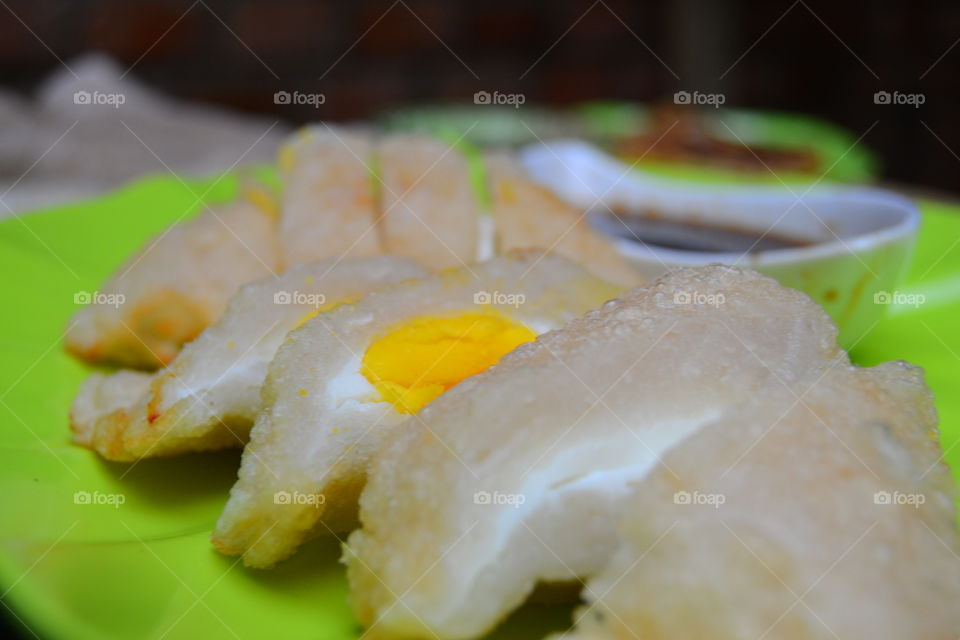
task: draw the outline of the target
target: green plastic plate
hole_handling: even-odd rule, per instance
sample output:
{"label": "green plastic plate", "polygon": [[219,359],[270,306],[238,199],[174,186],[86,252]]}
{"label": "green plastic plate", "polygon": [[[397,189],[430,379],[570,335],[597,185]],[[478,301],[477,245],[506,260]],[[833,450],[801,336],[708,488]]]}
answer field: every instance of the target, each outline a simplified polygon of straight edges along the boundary
{"label": "green plastic plate", "polygon": [[[71,399],[89,369],[67,356],[61,346],[63,331],[76,308],[74,294],[92,291],[151,234],[197,210],[199,195],[209,201],[228,198],[236,188],[236,178],[228,175],[221,180],[182,182],[170,177],[146,179],[102,198],[0,222],[0,292],[6,311],[0,315],[0,599],[6,614],[38,637],[71,640],[127,638],[307,638],[329,640],[356,638],[361,634],[350,613],[337,541],[316,541],[274,571],[252,571],[213,551],[207,537],[226,499],[240,459],[236,452],[191,456],[126,465],[107,463],[70,443],[66,416]],[[927,300],[920,306],[891,307],[889,315],[855,347],[854,358],[863,365],[903,358],[926,367],[929,382],[937,394],[943,429],[941,441],[954,470],[960,469],[960,394],[960,324],[960,214],[944,206],[927,203],[917,256],[903,291],[923,294]],[[494,634],[499,638],[542,638],[546,632],[566,626],[570,607],[527,606]]]}

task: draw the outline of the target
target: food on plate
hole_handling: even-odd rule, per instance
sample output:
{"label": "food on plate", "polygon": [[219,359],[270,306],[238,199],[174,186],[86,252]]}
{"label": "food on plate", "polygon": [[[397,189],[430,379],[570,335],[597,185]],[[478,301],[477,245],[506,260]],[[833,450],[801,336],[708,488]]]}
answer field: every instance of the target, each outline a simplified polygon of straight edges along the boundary
{"label": "food on plate", "polygon": [[663,456],[665,462],[640,483],[625,505],[617,549],[605,569],[587,582],[577,630],[562,637],[594,640],[637,637],[652,640],[682,638],[869,638],[877,640],[954,637],[960,627],[960,540],[956,524],[956,487],[941,457],[935,434],[936,414],[920,370],[903,363],[890,363],[869,369],[838,368],[795,392],[777,386],[724,416]]}
{"label": "food on plate", "polygon": [[228,203],[207,207],[193,219],[173,226],[149,241],[100,288],[99,293],[112,295],[121,304],[89,304],[75,314],[66,332],[66,348],[81,359],[94,363],[111,363],[138,369],[153,369],[171,362],[183,345],[195,338],[222,313],[229,299],[242,284],[273,274],[280,269],[281,261],[275,217],[270,207],[255,204],[245,196]]}
{"label": "food on plate", "polygon": [[260,404],[260,391],[269,363],[288,332],[312,316],[339,303],[356,300],[374,288],[427,274],[426,270],[405,259],[386,256],[333,260],[297,265],[279,277],[271,277],[244,286],[230,301],[221,319],[184,348],[168,368],[153,373],[122,371],[109,375],[94,373],[82,386],[70,412],[75,441],[94,450],[107,459],[127,461],[141,458],[244,445]]}
{"label": "food on plate", "polygon": [[382,214],[380,225],[383,239],[383,250],[388,253],[408,257],[433,268],[459,267],[476,260],[479,202],[469,178],[468,162],[463,154],[450,144],[425,136],[396,135],[383,138],[378,149],[379,194]]}
{"label": "food on plate", "polygon": [[172,226],[130,260],[99,291],[125,296],[120,306],[91,305],[78,313],[67,334],[67,349],[86,361],[150,370],[169,364],[185,344],[218,319],[231,295],[243,284],[299,263],[331,258],[362,257],[384,253],[408,258],[430,268],[460,267],[514,249],[550,249],[578,261],[600,277],[623,286],[634,286],[642,280],[640,272],[630,265],[604,237],[590,228],[581,212],[565,204],[530,179],[510,153],[476,154],[474,168],[461,148],[427,136],[395,135],[377,137],[370,131],[319,124],[302,129],[280,148],[277,165],[283,189],[279,198],[261,186],[244,187],[236,201],[210,210],[188,223]]}
{"label": "food on plate", "polygon": [[634,482],[665,466],[660,456],[736,405],[780,385],[795,385],[835,366],[848,366],[847,356],[836,344],[836,329],[823,310],[802,293],[780,286],[774,279],[730,266],[675,270],[648,287],[634,289],[592,313],[511,352],[492,369],[464,381],[426,407],[409,427],[393,430],[370,463],[368,482],[360,500],[360,528],[350,536],[345,554],[355,614],[373,637],[394,638],[420,637],[465,638],[481,636],[525,600],[538,582],[563,582],[589,576],[604,568],[616,543],[616,523]]}
{"label": "food on plate", "polygon": [[[592,198],[566,202],[557,195],[582,174],[544,186],[560,170],[511,151],[434,137],[320,123],[299,130],[278,151],[278,191],[244,180],[234,201],[210,207],[152,239],[101,287],[95,302],[77,312],[66,333],[66,349],[89,363],[128,367],[112,373],[94,373],[82,384],[69,413],[75,442],[114,462],[244,446],[237,480],[210,537],[216,550],[255,568],[273,567],[315,536],[348,534],[343,546],[351,606],[370,638],[481,638],[530,598],[583,599],[566,639],[640,638],[948,638],[960,631],[960,547],[954,482],[941,460],[932,398],[919,369],[901,362],[857,368],[837,344],[837,327],[811,298],[753,271],[718,265],[673,270],[647,286],[613,235],[637,237],[657,246],[707,250],[769,241],[718,224],[678,225],[662,220],[654,203],[637,202],[590,220]],[[658,109],[646,133],[617,144],[621,155],[755,172],[759,165],[805,173],[817,168],[805,148],[764,149],[719,139],[702,113]],[[802,246],[808,239],[777,236],[769,246]]]}
{"label": "food on plate", "polygon": [[374,143],[371,135],[340,128],[316,125],[299,130],[281,149],[278,155],[278,165],[283,185],[280,225],[280,235],[285,262],[290,264],[334,257],[362,257],[381,253],[381,245],[376,221],[379,214],[374,198],[373,177],[369,168],[373,162]]}
{"label": "food on plate", "polygon": [[[243,457],[239,478],[214,532],[213,543],[223,553],[239,555],[252,567],[267,567],[290,555],[302,541],[316,534],[349,530],[356,521],[357,497],[365,481],[367,463],[385,435],[403,422],[413,431],[422,427],[418,415],[429,412],[429,401],[466,383],[461,381],[496,364],[503,354],[547,331],[561,326],[618,294],[619,290],[562,257],[522,251],[428,277],[376,290],[357,302],[321,314],[291,333],[272,361],[263,391],[264,410],[259,415]],[[499,399],[481,409],[489,417],[498,411]]]}
{"label": "food on plate", "polygon": [[531,247],[543,247],[580,263],[597,276],[625,287],[635,286],[643,282],[640,274],[599,232],[591,228],[584,212],[565,203],[556,195],[533,181],[512,154],[501,152],[489,154],[485,162],[491,199],[491,208],[498,248],[502,251]]}

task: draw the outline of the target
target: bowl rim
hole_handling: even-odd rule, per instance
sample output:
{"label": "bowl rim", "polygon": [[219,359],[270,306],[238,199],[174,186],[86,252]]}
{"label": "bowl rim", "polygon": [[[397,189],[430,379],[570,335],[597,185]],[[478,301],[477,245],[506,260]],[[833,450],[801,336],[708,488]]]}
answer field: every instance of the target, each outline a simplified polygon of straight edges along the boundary
{"label": "bowl rim", "polygon": [[[807,196],[826,197],[838,197],[848,200],[880,202],[897,210],[899,219],[888,225],[845,238],[838,236],[804,246],[769,249],[755,252],[709,252],[667,248],[624,237],[611,232],[590,219],[591,226],[611,241],[624,256],[634,259],[676,264],[701,265],[719,262],[729,264],[748,264],[754,266],[778,265],[857,253],[894,243],[904,238],[916,235],[919,229],[921,217],[917,204],[909,198],[891,191],[869,187],[853,187],[840,189],[828,188],[818,191],[811,191]],[[751,196],[769,197],[774,194],[744,194],[745,198]],[[595,219],[597,214],[588,212],[586,217]],[[788,194],[782,197],[788,201],[792,196]]]}
{"label": "bowl rim", "polygon": [[[536,162],[538,155],[551,163],[560,163],[568,173],[588,168],[586,174],[598,175],[644,188],[666,201],[672,198],[720,198],[728,207],[731,202],[769,201],[775,199],[786,201],[791,207],[806,199],[835,199],[851,202],[880,204],[893,209],[899,214],[895,221],[877,228],[847,237],[836,236],[801,247],[778,248],[754,252],[708,252],[666,248],[621,236],[597,223],[597,210],[613,213],[601,196],[585,215],[592,227],[610,241],[622,255],[631,259],[668,264],[700,265],[718,262],[755,266],[778,265],[856,253],[886,245],[917,234],[921,218],[918,205],[911,199],[899,193],[868,185],[827,185],[797,186],[804,191],[797,195],[791,186],[726,184],[705,184],[647,175],[634,171],[630,165],[589,142],[575,139],[558,139],[529,146],[520,152],[525,163]],[[579,181],[589,189],[583,178]]]}

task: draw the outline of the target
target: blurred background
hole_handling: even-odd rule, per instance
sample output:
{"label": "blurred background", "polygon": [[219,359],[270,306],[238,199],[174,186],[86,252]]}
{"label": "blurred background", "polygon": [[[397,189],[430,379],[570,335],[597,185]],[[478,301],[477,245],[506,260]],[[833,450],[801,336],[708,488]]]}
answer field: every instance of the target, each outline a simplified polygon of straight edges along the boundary
{"label": "blurred background", "polygon": [[[960,128],[955,109],[960,94],[960,3],[950,1],[845,3],[811,0],[752,2],[745,0],[623,0],[462,2],[422,0],[320,2],[308,0],[3,0],[0,7],[0,189],[7,207],[21,210],[94,193],[143,173],[169,170],[203,173],[270,158],[278,140],[294,125],[319,119],[384,121],[384,112],[406,105],[473,103],[476,92],[523,97],[517,114],[544,121],[539,106],[558,111],[600,99],[652,105],[674,102],[677,91],[708,101],[700,106],[800,113],[844,128],[851,156],[873,152],[860,179],[945,191],[953,190],[960,161]],[[821,165],[848,160],[842,149]],[[77,102],[77,91],[88,91],[91,103]]]}
{"label": "blurred background", "polygon": [[960,163],[960,2],[953,0],[846,2],[823,0],[549,0],[460,2],[449,0],[0,0],[0,217],[96,195],[144,175],[174,173],[199,176],[274,159],[279,142],[298,125],[317,120],[370,122],[391,129],[430,129],[483,143],[522,144],[557,135],[586,136],[653,171],[707,166],[706,178],[773,182],[803,173],[807,182],[830,180],[877,183],[943,200],[954,200]]}

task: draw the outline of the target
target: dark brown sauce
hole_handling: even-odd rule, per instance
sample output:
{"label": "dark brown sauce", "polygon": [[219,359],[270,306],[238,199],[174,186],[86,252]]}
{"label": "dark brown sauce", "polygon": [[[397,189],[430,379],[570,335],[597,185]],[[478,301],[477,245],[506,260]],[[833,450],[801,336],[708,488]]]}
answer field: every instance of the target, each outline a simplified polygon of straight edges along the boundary
{"label": "dark brown sauce", "polygon": [[617,236],[645,244],[675,250],[721,253],[753,253],[771,250],[811,246],[812,242],[769,232],[761,233],[734,227],[707,224],[699,220],[689,220],[683,221],[665,218],[656,211],[638,213],[628,213],[618,212],[606,215],[603,227]]}

